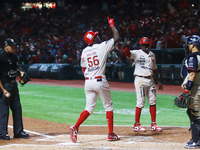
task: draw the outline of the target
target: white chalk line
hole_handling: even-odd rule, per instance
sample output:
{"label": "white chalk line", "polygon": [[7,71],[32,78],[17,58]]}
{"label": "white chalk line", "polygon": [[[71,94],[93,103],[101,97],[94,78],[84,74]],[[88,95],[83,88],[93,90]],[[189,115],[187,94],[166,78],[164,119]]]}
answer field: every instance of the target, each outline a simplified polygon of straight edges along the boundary
{"label": "white chalk line", "polygon": [[[70,136],[69,134],[65,134],[64,136],[64,134],[56,136],[51,136],[43,134],[37,132],[29,131],[31,130],[26,130],[24,129],[25,132],[41,136],[45,137],[45,139],[36,139],[36,141],[50,141],[54,142],[57,141],[61,142],[64,141],[66,142],[55,144],[51,144],[51,146],[65,146],[76,147],[82,143],[76,143],[68,142],[64,140],[49,140],[46,138],[54,138],[52,139],[59,137]],[[0,146],[0,148],[15,146],[25,146],[23,145],[32,146],[50,146],[50,145],[30,144],[7,144],[9,145]],[[85,147],[96,148],[98,147],[89,146],[83,146]],[[105,137],[105,135],[94,135],[97,136]],[[119,136],[122,137],[133,137],[131,136]],[[9,128],[13,128],[13,126],[8,125]],[[106,149],[110,149],[110,147],[103,147]],[[120,140],[120,143],[130,143],[128,142],[121,142]],[[84,136],[86,135],[79,135],[79,137]],[[106,139],[105,142],[101,141],[103,142],[101,143],[107,143]],[[133,143],[135,142],[130,142]],[[118,149],[120,149],[119,147]]]}
{"label": "white chalk line", "polygon": [[[37,135],[42,136],[49,138],[53,137],[48,135],[47,135],[35,132],[29,130],[25,130],[24,128],[24,131],[29,133]],[[13,126],[8,125],[9,128],[13,128]]]}

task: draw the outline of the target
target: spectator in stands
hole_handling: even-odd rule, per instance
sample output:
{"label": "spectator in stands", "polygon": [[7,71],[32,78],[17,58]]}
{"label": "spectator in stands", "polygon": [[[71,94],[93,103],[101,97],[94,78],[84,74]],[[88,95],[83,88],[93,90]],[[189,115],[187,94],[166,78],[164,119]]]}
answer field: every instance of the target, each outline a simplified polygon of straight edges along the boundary
{"label": "spectator in stands", "polygon": [[164,37],[161,35],[160,35],[156,44],[156,49],[159,50],[166,48],[165,47],[166,37]]}
{"label": "spectator in stands", "polygon": [[153,49],[157,48],[156,47],[157,42],[158,40],[155,34],[153,33],[151,36],[150,41],[152,50]]}
{"label": "spectator in stands", "polygon": [[[115,65],[115,71],[117,74],[119,80],[122,81],[123,81],[124,77],[124,74],[123,65],[125,65],[125,64],[123,61],[122,62],[120,57],[118,57],[116,62],[114,63]],[[121,66],[118,67],[116,66],[117,64]]]}
{"label": "spectator in stands", "polygon": [[[121,1],[115,4],[116,5],[107,2],[99,3],[100,7],[93,9],[94,5],[85,5],[81,6],[74,4],[73,7],[67,7],[67,9],[57,8],[52,11],[52,9],[41,8],[41,10],[37,9],[26,9],[28,10],[18,9],[20,11],[11,11],[8,13],[0,12],[0,20],[4,23],[0,23],[0,48],[2,49],[4,45],[3,41],[8,37],[12,36],[16,41],[22,45],[25,51],[26,57],[35,51],[35,55],[38,50],[46,49],[50,50],[51,58],[52,59],[57,55],[58,48],[62,50],[62,55],[65,54],[72,60],[76,62],[77,56],[74,52],[78,43],[82,49],[86,46],[82,38],[85,31],[89,30],[89,26],[94,28],[98,28],[98,30],[101,34],[101,38],[103,41],[112,36],[112,32],[109,31],[107,26],[103,23],[107,20],[102,19],[106,14],[110,13],[119,20],[116,24],[116,26],[125,44],[128,38],[128,41],[131,49],[138,49],[138,38],[142,36],[150,36],[151,38],[152,33],[155,37],[151,39],[152,48],[156,48],[156,44],[161,31],[165,34],[167,46],[166,48],[182,48],[182,45],[178,44],[182,36],[178,32],[181,28],[186,37],[195,33],[199,33],[199,17],[200,15],[198,5],[192,7],[190,1],[183,0],[175,1],[159,1],[161,0],[141,1],[136,0],[132,1]],[[22,32],[26,27],[30,27],[26,32]],[[124,57],[119,56],[121,53],[117,54],[124,62]],[[99,19],[94,19],[97,15]],[[51,47],[47,46],[51,43]],[[46,56],[50,54],[46,52]],[[169,35],[166,34],[169,30]],[[109,33],[106,35],[103,33]],[[47,62],[53,62],[53,60]]]}

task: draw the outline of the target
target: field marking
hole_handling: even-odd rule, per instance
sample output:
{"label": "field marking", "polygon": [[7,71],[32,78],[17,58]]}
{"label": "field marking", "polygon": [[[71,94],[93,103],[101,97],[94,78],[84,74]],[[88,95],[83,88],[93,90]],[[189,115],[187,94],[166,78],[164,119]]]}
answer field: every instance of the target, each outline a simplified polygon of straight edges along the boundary
{"label": "field marking", "polygon": [[[35,132],[28,130],[25,129],[23,130],[29,133],[37,135],[42,136],[49,138],[53,137],[48,135],[47,135]],[[13,126],[8,125],[9,128],[13,128]]]}
{"label": "field marking", "polygon": [[[161,127],[166,127],[169,128],[167,127],[178,128],[187,128],[191,126],[158,126]],[[80,125],[85,127],[89,126],[100,127],[106,127],[109,125]],[[114,127],[132,127],[135,125],[114,125]],[[144,127],[150,127],[150,125],[141,125]]]}
{"label": "field marking", "polygon": [[[70,134],[62,134],[55,136],[50,136],[43,134],[35,132],[28,130],[23,130],[29,133],[35,134],[41,136],[45,137],[41,139],[39,139],[36,137],[35,141],[48,141],[56,142],[58,143],[54,144],[49,143],[47,146],[44,142],[45,145],[37,144],[12,144],[1,146],[0,145],[0,149],[3,148],[8,148],[8,149],[12,148],[13,150],[17,147],[18,147],[17,150],[21,149],[20,148],[20,147],[27,148],[33,147],[36,148],[41,147],[39,148],[45,147],[49,147],[57,149],[69,148],[69,150],[73,150],[75,148],[78,150],[84,148],[89,149],[87,148],[102,149],[106,149],[104,150],[110,149],[127,150],[131,150],[130,145],[135,144],[136,144],[137,147],[141,145],[142,147],[138,148],[138,150],[141,149],[146,149],[145,145],[144,148],[143,146],[144,142],[151,145],[156,143],[148,142],[154,137],[150,136],[145,136],[147,137],[141,136],[122,136],[118,135],[122,138],[125,138],[124,141],[121,141],[121,140],[116,143],[112,143],[111,145],[107,145],[108,141],[106,140],[107,136],[108,135],[78,135],[78,136],[83,138],[87,138],[87,136],[95,136],[99,137],[97,139],[100,137],[101,138],[97,141],[89,141],[91,140],[82,141],[82,140],[76,143],[71,142],[70,138]],[[178,147],[182,147],[182,143],[164,143],[172,147],[175,147],[172,145],[177,144],[178,144]],[[121,147],[121,145],[127,145],[128,143],[128,147],[124,148]],[[158,146],[161,145],[165,144],[163,143],[157,143]],[[98,144],[95,147],[93,144],[96,143]],[[13,128],[13,126],[8,126],[9,128]],[[116,144],[119,144],[119,147],[116,146]],[[89,144],[88,146],[84,145],[85,144]],[[126,138],[130,138],[129,140],[127,139]],[[60,137],[61,139],[57,138]],[[158,149],[160,148],[158,147],[157,147]],[[89,143],[92,143],[92,145],[91,144]],[[112,147],[110,146],[113,145]]]}

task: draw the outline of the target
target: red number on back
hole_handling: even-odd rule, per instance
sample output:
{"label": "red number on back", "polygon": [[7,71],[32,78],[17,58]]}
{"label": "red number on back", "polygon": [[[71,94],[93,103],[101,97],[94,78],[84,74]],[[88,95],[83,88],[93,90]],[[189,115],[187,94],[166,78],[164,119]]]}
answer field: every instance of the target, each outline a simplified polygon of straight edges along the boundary
{"label": "red number on back", "polygon": [[97,66],[95,65],[99,65],[99,61],[97,57],[98,56],[93,56],[93,60],[92,62],[91,57],[89,57],[87,58],[88,62],[88,66],[91,67],[94,65]]}
{"label": "red number on back", "polygon": [[98,56],[94,56],[93,59],[94,65],[99,65],[99,62],[98,58],[95,58]]}
{"label": "red number on back", "polygon": [[91,67],[93,66],[93,63],[90,59],[92,58],[90,57],[87,58],[88,62],[88,66]]}

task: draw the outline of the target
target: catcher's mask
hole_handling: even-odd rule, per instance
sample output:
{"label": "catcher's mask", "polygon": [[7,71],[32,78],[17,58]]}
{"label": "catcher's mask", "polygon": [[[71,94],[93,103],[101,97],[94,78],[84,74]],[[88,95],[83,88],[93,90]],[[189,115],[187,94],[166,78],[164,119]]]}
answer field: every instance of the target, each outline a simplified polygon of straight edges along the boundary
{"label": "catcher's mask", "polygon": [[85,34],[84,39],[84,41],[89,45],[91,45],[93,42],[94,37],[99,33],[97,32],[89,31]]}
{"label": "catcher's mask", "polygon": [[188,44],[191,43],[193,43],[200,51],[200,37],[196,35],[192,35],[192,36],[187,37],[187,42],[185,46],[184,47],[185,54],[188,55],[189,53],[189,48]]}
{"label": "catcher's mask", "polygon": [[151,47],[151,45],[149,39],[150,38],[144,37],[140,39],[140,43],[141,47],[142,50],[148,53]]}

